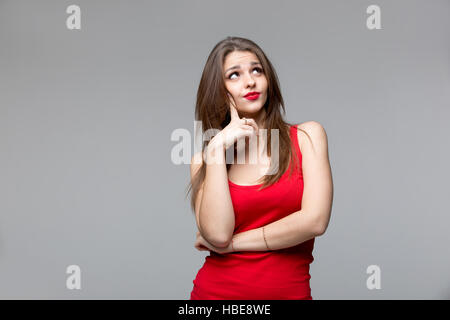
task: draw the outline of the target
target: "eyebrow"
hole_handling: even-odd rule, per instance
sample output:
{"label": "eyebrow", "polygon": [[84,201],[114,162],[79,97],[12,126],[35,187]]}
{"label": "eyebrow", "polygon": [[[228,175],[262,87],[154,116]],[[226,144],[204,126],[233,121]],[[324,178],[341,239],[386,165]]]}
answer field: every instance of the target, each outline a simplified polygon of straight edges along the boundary
{"label": "eyebrow", "polygon": [[[236,65],[232,67],[227,69],[225,72],[226,73],[231,70],[235,69],[239,69],[240,67],[240,65]],[[257,62],[254,61],[250,63],[251,66],[256,65],[261,65],[259,64],[261,63]]]}

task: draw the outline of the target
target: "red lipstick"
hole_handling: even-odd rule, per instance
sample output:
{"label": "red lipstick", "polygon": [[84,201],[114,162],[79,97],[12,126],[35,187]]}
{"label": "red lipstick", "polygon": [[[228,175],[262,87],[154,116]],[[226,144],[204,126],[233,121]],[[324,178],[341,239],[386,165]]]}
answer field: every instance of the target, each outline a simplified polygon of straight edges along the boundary
{"label": "red lipstick", "polygon": [[250,92],[248,93],[247,93],[244,97],[249,100],[254,100],[258,99],[258,98],[260,94],[259,92]]}

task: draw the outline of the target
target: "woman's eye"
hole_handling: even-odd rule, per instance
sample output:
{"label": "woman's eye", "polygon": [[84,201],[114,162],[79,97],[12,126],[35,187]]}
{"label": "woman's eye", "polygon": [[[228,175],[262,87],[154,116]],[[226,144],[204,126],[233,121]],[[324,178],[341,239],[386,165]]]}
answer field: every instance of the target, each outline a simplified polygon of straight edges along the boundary
{"label": "woman's eye", "polygon": [[256,70],[258,70],[258,73],[262,73],[262,69],[258,67],[257,67],[253,69],[253,71]]}
{"label": "woman's eye", "polygon": [[[238,75],[239,73],[237,72],[235,72],[231,74],[227,77],[230,79],[234,79],[231,77],[234,75]],[[252,71],[258,70],[257,71],[259,72],[257,73],[262,73],[262,69],[258,67],[254,68]]]}

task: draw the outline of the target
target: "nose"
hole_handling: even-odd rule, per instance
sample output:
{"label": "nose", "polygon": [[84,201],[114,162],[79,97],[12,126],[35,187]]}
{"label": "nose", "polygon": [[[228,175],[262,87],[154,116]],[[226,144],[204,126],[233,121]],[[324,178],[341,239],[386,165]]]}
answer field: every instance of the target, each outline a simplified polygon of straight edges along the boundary
{"label": "nose", "polygon": [[252,75],[249,74],[246,79],[247,88],[248,87],[253,87],[255,85],[255,81],[252,76]]}

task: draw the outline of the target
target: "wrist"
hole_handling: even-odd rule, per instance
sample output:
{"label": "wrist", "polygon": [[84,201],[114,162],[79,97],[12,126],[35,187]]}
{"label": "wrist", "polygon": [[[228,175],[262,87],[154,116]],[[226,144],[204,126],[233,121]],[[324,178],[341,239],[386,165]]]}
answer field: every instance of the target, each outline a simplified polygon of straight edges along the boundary
{"label": "wrist", "polygon": [[223,138],[220,132],[214,136],[210,141],[208,144],[208,148],[216,150],[220,150],[220,149],[224,150],[225,148]]}
{"label": "wrist", "polygon": [[230,244],[230,249],[229,247],[230,251],[231,252],[235,252],[234,245],[233,239],[234,240],[232,237]]}
{"label": "wrist", "polygon": [[206,163],[209,164],[223,164],[224,162],[225,155],[225,151],[222,138],[217,135],[212,139],[211,139],[207,146],[206,151]]}

